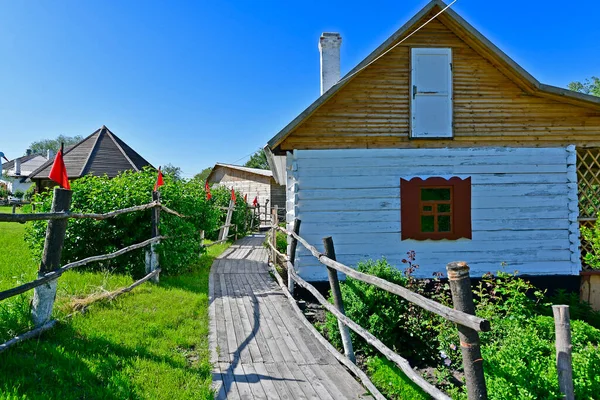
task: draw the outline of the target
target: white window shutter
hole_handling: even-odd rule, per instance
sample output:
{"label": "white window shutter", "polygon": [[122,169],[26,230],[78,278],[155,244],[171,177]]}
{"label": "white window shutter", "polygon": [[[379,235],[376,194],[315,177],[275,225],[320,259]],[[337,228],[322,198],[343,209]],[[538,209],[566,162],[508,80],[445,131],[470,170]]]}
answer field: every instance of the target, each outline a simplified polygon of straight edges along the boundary
{"label": "white window shutter", "polygon": [[411,136],[415,138],[441,138],[453,136],[452,121],[452,56],[450,48],[413,48],[411,54],[412,63],[411,112]]}

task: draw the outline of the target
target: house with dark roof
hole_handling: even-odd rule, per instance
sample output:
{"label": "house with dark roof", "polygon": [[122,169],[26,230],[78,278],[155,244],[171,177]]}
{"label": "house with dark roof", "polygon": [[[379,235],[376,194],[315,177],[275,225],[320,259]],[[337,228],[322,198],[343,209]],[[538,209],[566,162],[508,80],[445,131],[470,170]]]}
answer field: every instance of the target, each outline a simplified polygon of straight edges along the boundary
{"label": "house with dark roof", "polygon": [[[285,210],[285,187],[277,183],[274,178],[272,171],[229,164],[217,163],[213,168],[207,178],[207,183],[232,188],[246,196],[250,205],[256,197],[261,208],[261,213],[265,213],[265,208],[270,209],[276,204],[280,210]],[[265,219],[270,221],[270,215],[268,212]]]}
{"label": "house with dark roof", "polygon": [[[103,126],[90,135],[71,147],[66,149],[63,156],[69,179],[76,179],[88,175],[115,177],[120,173],[128,170],[139,171],[148,166],[154,168],[151,164],[105,126]],[[46,162],[30,174],[27,178],[35,183],[38,191],[46,187],[54,187],[55,183],[48,178],[53,163],[53,159]]]}
{"label": "house with dark roof", "polygon": [[10,193],[24,192],[27,191],[32,184],[27,178],[31,173],[40,167],[53,157],[49,151],[46,156],[38,154],[31,153],[31,150],[27,150],[27,154],[25,156],[19,157],[2,164],[2,173],[0,177],[0,185],[5,186]]}
{"label": "house with dark roof", "polygon": [[[578,281],[581,268],[580,248],[586,248],[579,234],[579,224],[596,222],[600,209],[596,200],[600,191],[600,98],[541,83],[499,49],[441,0],[433,0],[347,74],[340,74],[340,34],[326,32],[320,37],[321,95],[269,141],[266,149],[271,165],[285,170],[276,172],[275,176],[286,176],[288,229],[296,218],[302,220],[301,236],[317,247],[324,236],[333,236],[337,260],[352,266],[363,260],[385,257],[390,264],[404,269],[407,252],[415,250],[419,267],[414,276],[431,277],[434,272],[445,272],[447,262],[467,260],[473,277],[505,268],[528,275],[555,275],[559,281]],[[310,281],[328,280],[326,270],[310,253],[299,247],[294,265],[299,275]]]}

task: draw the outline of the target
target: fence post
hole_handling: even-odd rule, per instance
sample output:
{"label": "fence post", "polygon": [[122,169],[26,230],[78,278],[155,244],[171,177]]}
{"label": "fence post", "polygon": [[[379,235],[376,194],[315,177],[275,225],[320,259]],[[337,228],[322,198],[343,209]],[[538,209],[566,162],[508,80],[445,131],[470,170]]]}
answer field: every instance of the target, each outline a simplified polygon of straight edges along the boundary
{"label": "fence post", "polygon": [[[335,307],[343,314],[345,315],[342,296],[338,276],[337,270],[327,267],[328,276]],[[356,362],[349,329],[342,321],[338,319],[338,324],[346,357],[355,364]],[[333,241],[331,237],[324,237],[323,242],[326,256],[332,260],[336,260],[336,256]]]}
{"label": "fence post", "polygon": [[[292,277],[293,272],[295,272],[295,260],[297,245],[297,239],[293,236],[289,236],[291,237],[288,255],[287,270],[288,286],[288,290],[293,297],[294,293],[295,287]],[[293,232],[299,235],[301,220],[295,218],[293,228]]]}
{"label": "fence post", "polygon": [[[147,274],[155,270],[159,267],[159,258],[158,254],[156,250],[157,243],[152,243],[150,246],[150,250],[146,252],[146,274]],[[151,209],[151,237],[154,238],[160,235],[159,231],[160,217],[160,207],[155,207]],[[153,190],[152,197],[153,201],[160,201],[159,192]],[[155,275],[151,280],[155,283],[159,283],[159,276]]]}
{"label": "fence post", "polygon": [[199,256],[201,257],[203,254],[204,243],[205,235],[205,231],[203,230],[201,230],[199,236]]}
{"label": "fence post", "polygon": [[[42,259],[37,276],[40,277],[60,267],[61,257],[68,219],[57,219],[48,221]],[[31,312],[34,325],[38,327],[44,324],[50,319],[56,295],[57,280],[53,280],[34,289]],[[57,212],[69,211],[72,197],[72,191],[56,187],[54,193],[51,212]]]}
{"label": "fence post", "polygon": [[15,204],[13,204],[12,209],[12,214],[16,214],[16,209],[17,205]]}
{"label": "fence post", "polygon": [[275,249],[277,248],[276,245],[277,227],[278,223],[277,216],[277,205],[275,205],[275,206],[272,210],[271,220],[272,228],[272,232],[271,239],[273,247],[272,252],[272,260],[274,265],[277,265],[277,254]]}
{"label": "fence post", "polygon": [[[486,386],[478,332],[470,328],[457,324],[462,355],[468,396],[468,400],[481,399],[487,399],[487,390]],[[469,267],[466,262],[452,262],[447,264],[447,270],[454,308],[468,314],[475,315],[475,308],[473,300],[469,271]]]}
{"label": "fence post", "polygon": [[565,305],[552,305],[555,324],[556,346],[556,363],[560,390],[564,396],[564,400],[574,400],[574,392],[572,366],[572,353],[569,306]]}

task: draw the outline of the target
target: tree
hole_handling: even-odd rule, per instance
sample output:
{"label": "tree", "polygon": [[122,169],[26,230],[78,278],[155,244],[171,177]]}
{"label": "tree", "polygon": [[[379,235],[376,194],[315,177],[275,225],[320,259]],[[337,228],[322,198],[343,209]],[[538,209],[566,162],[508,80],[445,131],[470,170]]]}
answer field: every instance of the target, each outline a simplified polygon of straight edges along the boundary
{"label": "tree", "polygon": [[586,80],[582,82],[576,81],[568,84],[568,89],[582,93],[596,96],[600,96],[600,78],[593,76],[591,78]]}
{"label": "tree", "polygon": [[78,135],[72,137],[63,135],[59,135],[56,139],[46,139],[38,141],[32,142],[29,147],[32,151],[33,154],[46,154],[48,150],[50,150],[55,153],[58,151],[62,142],[66,146],[71,146],[76,144],[81,141],[84,137]]}
{"label": "tree", "polygon": [[205,181],[212,170],[212,167],[208,167],[204,169],[199,173],[194,176],[194,179],[201,181]]}
{"label": "tree", "polygon": [[244,165],[244,166],[252,168],[256,168],[261,169],[270,170],[270,167],[267,160],[266,154],[263,149],[260,149],[250,157],[250,158]]}
{"label": "tree", "polygon": [[180,180],[181,178],[181,174],[182,172],[180,167],[176,167],[170,163],[162,167],[161,169],[164,175],[169,176],[170,176],[175,180]]}

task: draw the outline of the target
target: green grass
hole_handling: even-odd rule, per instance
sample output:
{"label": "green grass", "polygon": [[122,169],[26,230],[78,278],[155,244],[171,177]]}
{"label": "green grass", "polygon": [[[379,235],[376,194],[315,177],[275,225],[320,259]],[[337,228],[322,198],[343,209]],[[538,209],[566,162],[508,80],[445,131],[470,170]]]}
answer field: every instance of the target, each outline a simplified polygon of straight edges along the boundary
{"label": "green grass", "polygon": [[367,363],[367,367],[369,375],[374,385],[389,399],[416,400],[427,400],[431,397],[424,392],[414,383],[394,364],[388,360],[382,357],[371,357]]}
{"label": "green grass", "polygon": [[[0,354],[0,399],[184,399],[211,399],[211,371],[208,349],[208,272],[213,259],[229,245],[215,245],[185,274],[173,277],[162,277],[159,285],[147,283],[111,302],[98,302],[89,307],[86,312],[65,320],[40,338],[27,341]],[[24,226],[19,224],[0,224],[0,289],[5,289],[35,278],[38,262],[30,253],[23,239]],[[62,319],[73,297],[124,286],[132,281],[130,277],[88,272],[69,272],[59,279],[55,317]],[[29,301],[31,293],[0,302],[0,342],[29,328]]]}

